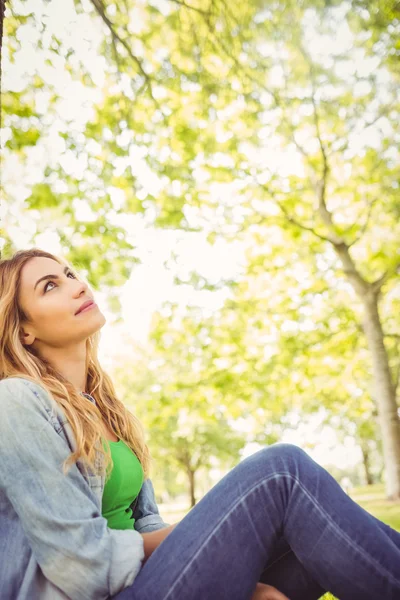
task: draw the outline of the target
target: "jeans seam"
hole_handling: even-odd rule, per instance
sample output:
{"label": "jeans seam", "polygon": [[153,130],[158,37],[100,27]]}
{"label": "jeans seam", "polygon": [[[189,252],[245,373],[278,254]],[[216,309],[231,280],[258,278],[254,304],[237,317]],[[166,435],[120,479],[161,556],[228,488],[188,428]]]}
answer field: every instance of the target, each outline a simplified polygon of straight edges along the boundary
{"label": "jeans seam", "polygon": [[[166,596],[165,595],[164,600],[168,600],[169,597],[184,576],[186,572],[202,550],[207,543],[212,539],[219,529],[228,518],[235,508],[241,504],[255,489],[259,487],[265,482],[280,477],[282,474],[276,473],[266,479],[264,478],[255,484],[239,501],[232,505],[223,519],[203,543],[192,558],[173,585]],[[282,475],[287,475],[285,473]]]}
{"label": "jeans seam", "polygon": [[[256,489],[266,482],[284,476],[296,482],[315,507],[327,520],[333,528],[333,532],[338,529],[336,524],[326,512],[315,502],[313,498],[304,487],[298,478],[287,472],[275,473],[272,475],[259,481],[242,497],[230,508],[225,516],[214,530],[203,543],[192,558],[168,592],[164,599],[164,600],[168,600],[168,599],[187,571],[208,542],[214,537],[219,529],[229,517],[232,512]],[[343,537],[350,545],[357,548],[360,554],[364,556],[364,558],[380,570],[384,570],[396,585],[400,583],[398,579],[397,581],[383,566],[378,563],[368,554],[364,553],[364,550],[350,538],[339,528],[340,531]]]}
{"label": "jeans seam", "polygon": [[353,540],[348,537],[347,533],[342,530],[331,518],[315,501],[313,497],[309,495],[308,491],[307,491],[299,480],[294,475],[288,474],[289,478],[293,479],[301,488],[318,511],[325,516],[331,527],[333,531],[336,535],[338,530],[343,538],[351,545],[349,546],[355,547],[362,556],[376,568],[380,571],[384,570],[390,579],[397,585],[400,583],[400,580],[394,578],[391,573],[386,570],[384,566],[377,562],[375,560],[371,555],[367,553]]}
{"label": "jeans seam", "polygon": [[290,549],[291,550],[288,550],[277,558],[264,569],[261,573],[261,575],[265,574],[268,570],[278,562],[288,555],[289,554],[294,552]]}

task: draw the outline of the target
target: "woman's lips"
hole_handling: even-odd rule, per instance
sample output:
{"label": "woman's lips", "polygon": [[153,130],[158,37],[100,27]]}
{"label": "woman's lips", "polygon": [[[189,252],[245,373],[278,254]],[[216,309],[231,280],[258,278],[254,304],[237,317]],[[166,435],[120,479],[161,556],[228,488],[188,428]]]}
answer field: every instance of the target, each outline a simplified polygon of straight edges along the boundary
{"label": "woman's lips", "polygon": [[77,317],[78,316],[83,313],[92,309],[93,308],[97,307],[97,304],[94,302],[79,312],[77,313]]}

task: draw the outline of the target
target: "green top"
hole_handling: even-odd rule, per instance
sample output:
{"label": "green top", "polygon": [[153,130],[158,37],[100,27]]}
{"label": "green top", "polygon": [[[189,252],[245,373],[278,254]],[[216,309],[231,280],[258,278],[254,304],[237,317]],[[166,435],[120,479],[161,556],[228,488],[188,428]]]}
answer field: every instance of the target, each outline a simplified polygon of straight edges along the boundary
{"label": "green top", "polygon": [[133,529],[135,520],[132,515],[132,511],[128,506],[134,501],[141,489],[144,478],[143,470],[140,462],[133,451],[128,447],[122,439],[115,442],[108,440],[114,465],[110,477],[105,484],[102,499],[102,515],[108,520],[108,526],[112,529]]}

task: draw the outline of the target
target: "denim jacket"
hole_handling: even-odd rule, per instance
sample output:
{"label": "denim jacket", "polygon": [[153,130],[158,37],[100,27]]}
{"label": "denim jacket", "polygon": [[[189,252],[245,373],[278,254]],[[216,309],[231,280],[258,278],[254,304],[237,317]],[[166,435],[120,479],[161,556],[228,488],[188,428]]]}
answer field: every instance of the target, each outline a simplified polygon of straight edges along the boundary
{"label": "denim jacket", "polygon": [[144,545],[141,533],[168,527],[159,514],[151,479],[144,480],[133,514],[135,521],[133,530],[115,530],[108,527],[107,520],[101,515],[101,503],[105,476],[95,474],[86,464],[78,460],[65,476],[62,470],[62,463],[76,447],[73,433],[62,409],[42,387],[22,377],[13,377],[0,380],[0,597],[5,600],[106,600],[131,585],[141,568],[144,557]]}

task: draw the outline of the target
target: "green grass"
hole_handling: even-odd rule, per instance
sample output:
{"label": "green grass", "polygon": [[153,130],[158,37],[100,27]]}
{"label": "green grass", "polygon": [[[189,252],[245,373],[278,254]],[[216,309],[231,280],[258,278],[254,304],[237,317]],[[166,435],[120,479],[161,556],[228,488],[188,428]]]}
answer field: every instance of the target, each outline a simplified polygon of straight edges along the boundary
{"label": "green grass", "polygon": [[[370,486],[360,487],[353,490],[350,494],[351,497],[366,510],[376,517],[400,532],[400,503],[388,502],[384,496],[384,485],[375,485]],[[323,600],[337,600],[333,595],[328,593],[323,596]]]}
{"label": "green grass", "polygon": [[[384,486],[380,484],[378,485],[360,487],[353,490],[349,495],[366,510],[395,529],[400,530],[400,503],[393,503],[385,500],[384,490]],[[164,505],[159,505],[160,512],[166,522],[175,523],[182,519],[186,515],[188,511],[181,507],[176,507]],[[328,593],[323,596],[323,600],[336,600],[334,596]]]}
{"label": "green grass", "polygon": [[366,510],[395,529],[400,531],[400,502],[388,502],[383,495],[385,494],[383,485],[374,485],[355,489],[353,494],[352,492],[350,496]]}

